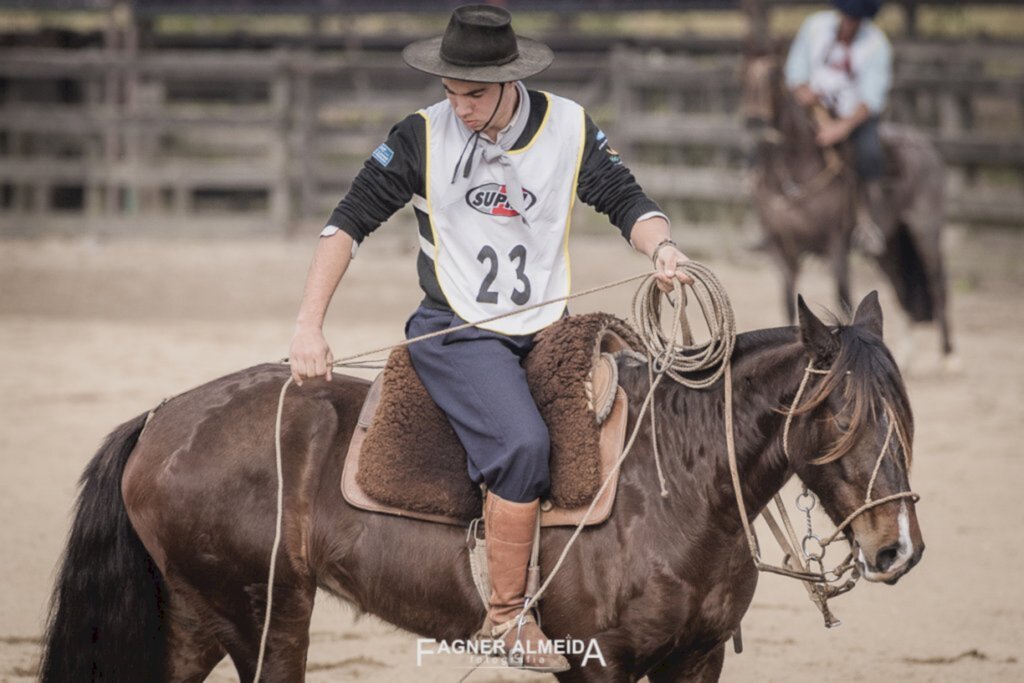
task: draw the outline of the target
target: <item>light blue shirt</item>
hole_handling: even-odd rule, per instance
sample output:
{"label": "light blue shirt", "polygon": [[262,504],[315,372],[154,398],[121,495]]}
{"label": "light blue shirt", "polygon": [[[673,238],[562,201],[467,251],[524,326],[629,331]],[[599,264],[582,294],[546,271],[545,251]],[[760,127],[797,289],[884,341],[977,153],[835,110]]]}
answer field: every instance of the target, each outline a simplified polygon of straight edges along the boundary
{"label": "light blue shirt", "polygon": [[[870,20],[864,18],[849,48],[838,43],[836,39],[840,16],[836,10],[826,10],[811,15],[805,19],[790,48],[785,67],[785,82],[792,89],[804,83],[833,105],[840,116],[850,116],[861,102],[874,114],[880,114],[885,108],[892,77],[892,48],[884,33]],[[836,67],[846,63],[850,68],[848,72]]]}

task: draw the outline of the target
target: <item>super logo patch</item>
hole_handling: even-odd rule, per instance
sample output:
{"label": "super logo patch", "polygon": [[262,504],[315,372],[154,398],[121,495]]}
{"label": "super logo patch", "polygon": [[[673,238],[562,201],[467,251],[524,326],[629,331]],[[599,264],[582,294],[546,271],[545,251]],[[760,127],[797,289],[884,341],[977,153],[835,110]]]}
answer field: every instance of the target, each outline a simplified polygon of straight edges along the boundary
{"label": "super logo patch", "polygon": [[384,167],[387,167],[394,157],[394,151],[385,143],[384,143],[377,147],[372,154],[373,158]]}
{"label": "super logo patch", "polygon": [[[488,183],[471,189],[466,193],[465,198],[468,205],[475,210],[486,215],[508,217],[520,215],[508,202],[507,190],[505,185],[496,183]],[[526,210],[530,208],[536,203],[536,196],[524,187],[523,196]]]}

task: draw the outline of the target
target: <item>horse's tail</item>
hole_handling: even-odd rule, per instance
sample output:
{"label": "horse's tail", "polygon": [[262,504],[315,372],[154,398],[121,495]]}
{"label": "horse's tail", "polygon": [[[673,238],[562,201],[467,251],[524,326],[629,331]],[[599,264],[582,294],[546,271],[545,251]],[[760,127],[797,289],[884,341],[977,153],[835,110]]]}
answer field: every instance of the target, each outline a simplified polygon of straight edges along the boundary
{"label": "horse's tail", "polygon": [[130,523],[120,490],[125,465],[145,425],[146,413],[116,428],[84,471],[74,520],[56,581],[44,641],[39,673],[41,683],[77,683],[85,681],[122,682],[161,681],[165,678],[166,642],[162,619],[165,588],[163,579]]}
{"label": "horse's tail", "polygon": [[882,269],[890,279],[902,307],[913,322],[929,322],[935,319],[935,304],[929,284],[929,278],[922,254],[907,225],[901,221],[892,235],[888,238],[885,251],[878,259]]}

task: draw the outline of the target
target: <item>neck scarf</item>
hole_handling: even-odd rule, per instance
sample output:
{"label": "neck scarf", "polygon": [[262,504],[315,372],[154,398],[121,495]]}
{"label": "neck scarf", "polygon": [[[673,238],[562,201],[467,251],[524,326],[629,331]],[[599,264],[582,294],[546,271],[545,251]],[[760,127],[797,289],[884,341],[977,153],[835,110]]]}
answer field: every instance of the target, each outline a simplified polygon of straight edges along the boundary
{"label": "neck scarf", "polygon": [[[461,173],[462,181],[471,181],[485,169],[497,171],[496,176],[503,178],[508,203],[519,215],[525,224],[529,224],[524,214],[525,208],[522,185],[515,168],[507,154],[526,128],[530,111],[530,104],[527,90],[520,80],[514,84],[519,96],[518,105],[508,126],[498,133],[496,141],[492,141],[480,131],[472,131],[464,126],[459,126],[466,136],[463,153],[472,141],[472,148]],[[461,155],[451,182],[456,183],[459,177],[459,167],[462,163]],[[481,152],[479,163],[473,164],[478,146]],[[501,103],[500,97],[495,109],[495,115]],[[484,127],[490,124],[490,119]]]}

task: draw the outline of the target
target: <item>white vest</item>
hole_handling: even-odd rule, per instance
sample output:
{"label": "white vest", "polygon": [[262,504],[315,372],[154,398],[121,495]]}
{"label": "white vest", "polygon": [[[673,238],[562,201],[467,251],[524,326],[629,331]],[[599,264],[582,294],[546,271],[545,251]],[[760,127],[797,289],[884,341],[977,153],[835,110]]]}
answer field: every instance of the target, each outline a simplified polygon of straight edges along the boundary
{"label": "white vest", "polygon": [[[880,50],[885,48],[886,39],[884,34],[872,21],[863,21],[851,44],[847,46],[839,43],[836,38],[840,20],[839,12],[825,11],[811,17],[813,23],[808,37],[810,61],[809,86],[814,92],[823,97],[828,105],[842,118],[852,115],[865,98],[857,81],[863,77],[870,58]],[[849,65],[850,70],[843,69],[843,65]]]}
{"label": "white vest", "polygon": [[[459,317],[472,323],[570,294],[570,272],[567,241],[584,145],[585,116],[582,107],[569,100],[546,93],[548,105],[545,117],[533,138],[523,149],[506,152],[523,186],[526,221],[522,220],[506,199],[502,165],[484,163],[478,151],[468,180],[462,177],[462,165],[453,184],[452,176],[467,138],[465,126],[458,120],[446,99],[422,111],[427,130],[426,193],[425,202],[433,237],[433,259],[436,277],[449,305]],[[562,317],[567,303],[560,301],[485,324],[481,328],[512,335],[538,332]]]}
{"label": "white vest", "polygon": [[810,80],[810,88],[825,99],[830,107],[841,117],[850,116],[856,109],[861,99],[853,74],[842,68],[843,63],[849,63],[852,69],[854,62],[853,50],[848,46],[835,42],[823,47],[821,56],[812,69]]}

